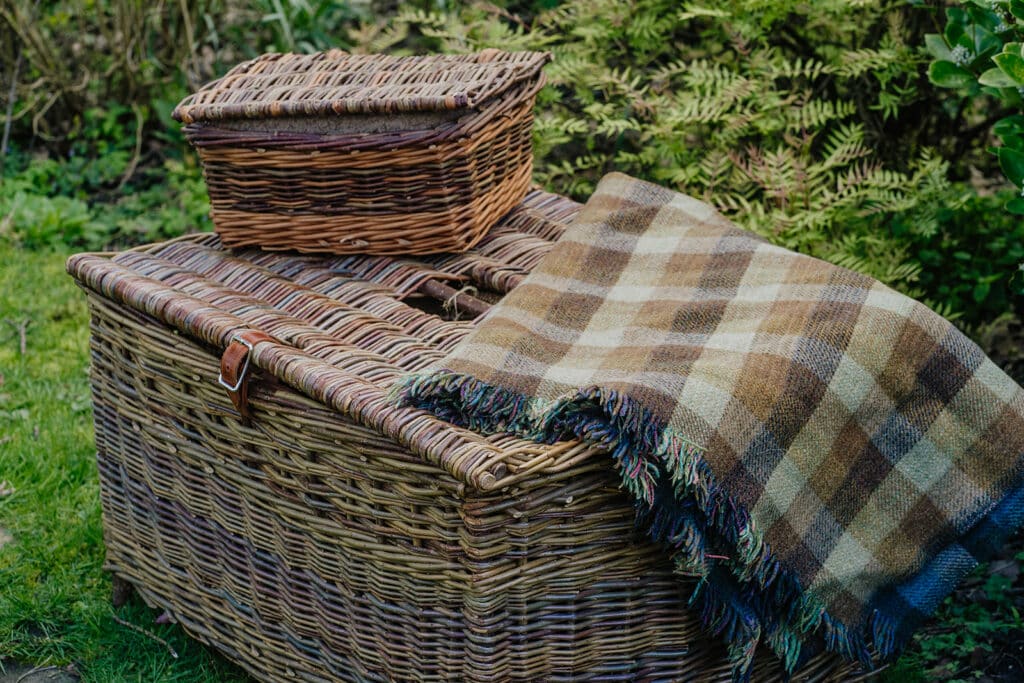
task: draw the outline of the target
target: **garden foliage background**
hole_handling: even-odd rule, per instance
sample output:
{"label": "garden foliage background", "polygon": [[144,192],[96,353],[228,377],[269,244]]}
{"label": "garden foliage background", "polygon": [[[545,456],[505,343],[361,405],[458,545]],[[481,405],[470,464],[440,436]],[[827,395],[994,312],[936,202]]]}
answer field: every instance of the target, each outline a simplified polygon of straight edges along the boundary
{"label": "garden foliage background", "polygon": [[[706,199],[739,223],[778,243],[871,275],[925,302],[959,324],[1019,381],[1024,379],[1024,125],[1021,96],[1024,91],[1024,2],[1017,0],[954,2],[936,0],[508,0],[486,3],[451,0],[153,0],[0,0],[0,254],[5,270],[33,263],[34,279],[5,272],[7,345],[24,336],[25,286],[73,250],[121,247],[211,228],[202,174],[169,113],[183,96],[242,60],[266,51],[313,51],[335,46],[358,52],[464,52],[486,47],[550,50],[555,56],[537,106],[535,180],[549,189],[584,199],[602,174],[615,168]],[[46,568],[27,572],[26,564],[45,563],[45,548],[33,560],[4,544],[4,527],[15,530],[14,511],[34,500],[0,489],[0,575],[32,584],[16,600],[0,591],[0,658],[78,664],[82,675],[98,680],[123,670],[98,667],[100,643],[117,627],[101,594],[103,583],[87,583],[85,608],[54,617],[58,599],[34,597]],[[997,608],[947,607],[943,621],[897,667],[897,675],[979,680],[992,673],[992,659],[977,658],[1024,634],[1013,600],[1019,572],[979,574],[968,587]],[[40,409],[32,391],[5,393],[0,373],[0,431]],[[82,553],[101,554],[94,495],[78,507],[93,526]],[[30,446],[0,439],[29,479]],[[217,680],[228,675],[203,653],[187,659]],[[140,634],[141,657],[164,657],[160,643]],[[84,635],[67,636],[67,621],[94,619]],[[27,382],[33,372],[23,351],[0,359],[20,363]],[[87,408],[67,417],[87,431]],[[91,470],[84,467],[79,485],[96,487]],[[176,664],[160,669],[164,678],[182,675]],[[198,680],[196,670],[187,669],[181,680]],[[53,305],[69,307],[70,291]],[[85,324],[80,310],[66,315]]]}
{"label": "garden foliage background", "polygon": [[[309,51],[336,46],[359,52],[467,51],[487,46],[552,50],[555,56],[538,108],[536,132],[537,181],[553,190],[584,199],[602,173],[614,168],[678,188],[712,202],[739,222],[785,245],[870,274],[919,298],[980,336],[989,325],[1020,326],[1024,229],[1019,216],[1001,209],[1016,194],[989,147],[998,143],[992,125],[1003,120],[1021,138],[1019,88],[985,88],[970,76],[992,66],[990,53],[1011,42],[1024,36],[1013,10],[1020,0],[949,2],[917,0],[734,0],[680,3],[674,0],[506,0],[503,5],[438,0],[399,3],[376,0],[161,0],[152,4],[131,0],[1,0],[0,5],[0,92],[5,92],[3,188],[0,192],[0,237],[31,249],[65,244],[90,249],[168,237],[209,225],[204,186],[170,112],[182,96],[241,60],[266,51]],[[929,80],[929,46],[955,72],[939,68]],[[991,44],[968,35],[969,50],[955,38],[985,31]]]}

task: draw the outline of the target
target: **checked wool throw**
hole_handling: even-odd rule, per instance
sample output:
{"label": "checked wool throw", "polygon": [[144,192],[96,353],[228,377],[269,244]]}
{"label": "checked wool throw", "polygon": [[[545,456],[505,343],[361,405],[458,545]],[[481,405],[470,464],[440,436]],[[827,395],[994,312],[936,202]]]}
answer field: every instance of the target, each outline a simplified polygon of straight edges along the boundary
{"label": "checked wool throw", "polygon": [[747,679],[757,645],[771,647],[792,673],[811,654],[826,649],[869,665],[892,654],[974,565],[993,553],[1024,518],[1024,392],[965,336],[930,309],[863,275],[773,245],[739,228],[696,199],[619,174],[607,175],[566,233],[524,282],[490,311],[471,335],[434,367],[402,381],[399,400],[480,432],[511,432],[546,443],[576,437],[603,447],[635,502],[639,525],[671,554],[678,572],[694,578],[691,602],[709,628],[728,642],[736,680]]}

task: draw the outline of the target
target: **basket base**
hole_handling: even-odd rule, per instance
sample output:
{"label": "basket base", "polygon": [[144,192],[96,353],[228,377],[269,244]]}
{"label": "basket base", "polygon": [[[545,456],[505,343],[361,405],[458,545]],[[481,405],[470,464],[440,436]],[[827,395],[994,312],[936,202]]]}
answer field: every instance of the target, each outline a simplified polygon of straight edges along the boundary
{"label": "basket base", "polygon": [[255,212],[219,207],[215,201],[211,213],[224,247],[232,248],[257,247],[270,251],[295,251],[307,253],[398,255],[466,252],[477,244],[487,233],[487,229],[518,204],[527,191],[533,166],[527,165],[468,204],[452,206],[440,212],[409,212],[374,215],[322,215]]}

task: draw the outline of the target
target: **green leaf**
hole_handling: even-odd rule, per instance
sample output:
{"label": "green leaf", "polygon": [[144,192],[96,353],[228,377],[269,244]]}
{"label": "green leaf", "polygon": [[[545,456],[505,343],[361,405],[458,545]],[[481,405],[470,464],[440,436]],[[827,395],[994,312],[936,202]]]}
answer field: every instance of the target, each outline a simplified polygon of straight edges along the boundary
{"label": "green leaf", "polygon": [[1000,165],[1007,178],[1018,187],[1024,185],[1024,153],[1016,150],[1005,147],[998,148],[998,156],[1000,161]]}
{"label": "green leaf", "polygon": [[982,27],[977,27],[971,32],[974,36],[974,51],[977,58],[975,59],[993,55],[1001,51],[1004,45],[1003,39],[998,36],[994,33]]}
{"label": "green leaf", "polygon": [[972,297],[976,303],[982,303],[987,297],[992,286],[986,282],[977,282],[972,291]]}
{"label": "green leaf", "polygon": [[1018,215],[1024,215],[1024,198],[1019,197],[1009,201],[1005,206],[1005,209],[1010,213]]}
{"label": "green leaf", "polygon": [[925,39],[926,47],[930,54],[937,60],[952,61],[952,55],[951,50],[942,35],[936,34],[926,34]]}
{"label": "green leaf", "polygon": [[996,122],[993,127],[993,132],[1001,138],[1008,135],[1019,135],[1024,134],[1024,115],[1017,114],[1005,117]]}
{"label": "green leaf", "polygon": [[1016,18],[1024,20],[1024,0],[1010,0],[1009,7],[1009,12]]}
{"label": "green leaf", "polygon": [[970,18],[974,21],[977,26],[987,29],[994,29],[998,24],[1000,20],[998,16],[986,6],[981,6],[980,3],[975,3],[967,9]]}
{"label": "green leaf", "polygon": [[1010,133],[1000,136],[1003,143],[1003,147],[1013,150],[1024,151],[1024,130],[1017,133]]}
{"label": "green leaf", "polygon": [[982,73],[978,80],[981,85],[998,88],[1016,87],[1017,83],[1011,77],[1006,74],[999,68],[993,67]]}
{"label": "green leaf", "polygon": [[929,68],[929,78],[931,82],[940,87],[949,88],[954,88],[965,87],[974,81],[974,77],[971,73],[951,62],[945,60],[932,62]]}
{"label": "green leaf", "polygon": [[1014,54],[1003,53],[994,56],[993,60],[1002,71],[1017,85],[1024,85],[1024,58]]}
{"label": "green leaf", "polygon": [[946,9],[947,17],[947,21],[944,33],[946,40],[949,45],[955,45],[960,38],[965,35],[965,24],[967,20],[966,12],[959,8],[954,7],[950,7]]}

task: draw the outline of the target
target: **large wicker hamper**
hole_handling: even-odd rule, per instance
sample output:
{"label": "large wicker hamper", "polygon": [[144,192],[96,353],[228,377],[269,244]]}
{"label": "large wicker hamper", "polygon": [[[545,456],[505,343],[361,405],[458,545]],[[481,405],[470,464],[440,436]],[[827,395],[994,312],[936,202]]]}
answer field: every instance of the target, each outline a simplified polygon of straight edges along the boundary
{"label": "large wicker hamper", "polygon": [[[121,253],[72,257],[68,267],[88,295],[91,312],[92,379],[108,570],[133,585],[148,603],[169,611],[194,637],[219,649],[262,681],[728,681],[731,675],[724,652],[686,605],[684,587],[659,548],[641,540],[633,528],[633,512],[605,456],[569,442],[546,447],[509,437],[484,438],[416,412],[391,408],[385,393],[395,379],[440,357],[474,326],[473,317],[515,286],[546,251],[579,206],[555,195],[533,192],[470,253],[414,260],[383,257],[314,257],[255,251],[225,252],[215,235],[199,235]],[[254,344],[248,402],[251,419],[243,419],[218,383],[219,359],[237,331],[259,329],[277,340]],[[814,660],[797,680],[846,680],[852,670],[829,657]],[[782,681],[774,656],[761,655],[754,679]]]}

